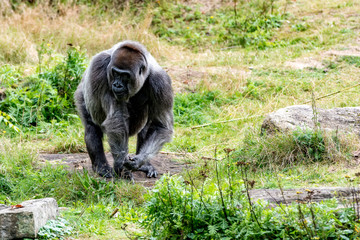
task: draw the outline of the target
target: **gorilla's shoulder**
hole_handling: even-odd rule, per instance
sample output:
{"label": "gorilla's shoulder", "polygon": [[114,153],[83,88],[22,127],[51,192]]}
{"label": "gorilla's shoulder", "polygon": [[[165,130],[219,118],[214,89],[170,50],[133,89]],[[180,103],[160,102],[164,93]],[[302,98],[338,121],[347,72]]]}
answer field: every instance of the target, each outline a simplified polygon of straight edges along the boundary
{"label": "gorilla's shoulder", "polygon": [[158,69],[155,71],[151,71],[147,80],[148,82],[147,87],[149,88],[150,98],[154,103],[163,105],[167,105],[172,106],[173,93],[171,83],[171,79],[167,73],[162,69]]}

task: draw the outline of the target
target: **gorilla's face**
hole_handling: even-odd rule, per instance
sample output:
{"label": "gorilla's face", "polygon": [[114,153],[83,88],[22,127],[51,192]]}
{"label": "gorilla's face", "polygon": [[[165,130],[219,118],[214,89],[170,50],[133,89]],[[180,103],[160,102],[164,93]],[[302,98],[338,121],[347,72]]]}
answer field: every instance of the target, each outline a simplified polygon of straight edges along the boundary
{"label": "gorilla's face", "polygon": [[117,100],[122,101],[127,101],[139,91],[143,85],[145,80],[146,62],[142,54],[139,52],[132,49],[124,48],[120,48],[113,53],[111,62],[108,67],[108,75],[109,87]]}

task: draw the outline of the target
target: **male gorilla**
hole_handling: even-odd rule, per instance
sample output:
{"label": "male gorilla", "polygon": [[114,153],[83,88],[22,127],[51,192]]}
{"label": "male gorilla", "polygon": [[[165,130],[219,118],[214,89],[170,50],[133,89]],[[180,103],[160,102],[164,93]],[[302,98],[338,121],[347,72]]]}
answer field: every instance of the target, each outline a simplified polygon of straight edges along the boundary
{"label": "male gorilla", "polygon": [[[75,101],[85,129],[85,140],[87,149],[92,162],[93,169],[101,176],[109,178],[114,176],[114,172],[118,177],[131,178],[131,170],[137,170],[145,172],[148,177],[157,177],[157,171],[148,161],[160,150],[165,143],[170,141],[173,133],[173,95],[170,77],[158,64],[151,54],[140,43],[132,41],[125,41],[114,45],[111,49],[103,51],[93,57],[75,93]],[[114,171],[109,165],[106,159],[102,141],[104,133],[108,136],[108,140],[114,160]],[[137,134],[136,156],[128,157],[128,137]]]}

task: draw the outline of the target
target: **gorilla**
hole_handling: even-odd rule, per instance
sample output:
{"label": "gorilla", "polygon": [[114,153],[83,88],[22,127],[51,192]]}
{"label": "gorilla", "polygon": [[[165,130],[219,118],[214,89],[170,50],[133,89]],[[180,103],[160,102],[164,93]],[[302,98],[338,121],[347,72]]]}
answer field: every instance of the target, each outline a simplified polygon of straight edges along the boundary
{"label": "gorilla", "polygon": [[[173,132],[173,94],[170,77],[158,64],[153,57],[142,44],[132,41],[124,41],[115,45],[110,49],[101,52],[93,57],[75,93],[75,103],[85,129],[85,142],[92,164],[93,170],[103,177],[110,178],[115,176],[132,179],[131,171],[144,171],[148,177],[157,177],[157,170],[148,161],[157,154],[165,143],[171,140]],[[106,160],[102,143],[104,132],[107,136],[114,162],[113,169]],[[136,154],[132,157],[128,156],[128,138],[137,134]]]}

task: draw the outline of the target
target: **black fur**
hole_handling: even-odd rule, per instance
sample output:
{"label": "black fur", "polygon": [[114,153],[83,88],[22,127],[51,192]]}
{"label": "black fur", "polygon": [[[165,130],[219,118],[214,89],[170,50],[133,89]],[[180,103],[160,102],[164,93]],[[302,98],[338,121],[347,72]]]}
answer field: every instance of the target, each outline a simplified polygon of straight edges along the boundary
{"label": "black fur", "polygon": [[[104,51],[94,56],[75,93],[75,101],[85,129],[85,140],[88,152],[91,159],[93,168],[102,177],[113,177],[113,173],[125,177],[131,177],[131,171],[138,170],[146,172],[148,177],[157,177],[157,172],[148,160],[156,155],[165,143],[170,141],[173,133],[173,95],[170,77],[157,63],[144,46],[139,43],[131,41],[117,43],[113,48]],[[105,156],[102,142],[104,133],[108,136],[108,140],[114,160],[114,170],[109,165]],[[128,155],[128,137],[137,134],[137,140],[136,155],[130,159]]]}

